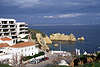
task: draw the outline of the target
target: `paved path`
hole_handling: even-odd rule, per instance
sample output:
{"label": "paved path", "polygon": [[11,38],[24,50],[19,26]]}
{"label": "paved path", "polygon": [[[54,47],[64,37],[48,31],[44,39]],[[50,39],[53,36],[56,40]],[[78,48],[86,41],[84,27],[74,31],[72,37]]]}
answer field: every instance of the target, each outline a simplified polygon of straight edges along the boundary
{"label": "paved path", "polygon": [[26,64],[25,67],[44,67],[49,64],[53,64],[52,60],[57,56],[51,55],[47,55],[49,56],[49,60],[43,61],[37,64]]}
{"label": "paved path", "polygon": [[[49,54],[46,54],[48,58],[49,56],[49,60],[43,61],[37,64],[29,64],[29,63],[24,66],[25,67],[44,67],[49,64],[53,64],[53,61],[58,58],[58,55],[57,54],[53,54],[53,55],[48,53]],[[69,61],[73,59],[70,57],[66,57],[65,60],[69,60]]]}

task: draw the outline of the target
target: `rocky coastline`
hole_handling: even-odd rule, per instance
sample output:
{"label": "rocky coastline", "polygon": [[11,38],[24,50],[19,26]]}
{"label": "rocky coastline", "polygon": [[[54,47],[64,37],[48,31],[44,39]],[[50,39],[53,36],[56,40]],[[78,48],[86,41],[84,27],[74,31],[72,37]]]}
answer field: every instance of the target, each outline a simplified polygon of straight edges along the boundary
{"label": "rocky coastline", "polygon": [[77,37],[73,34],[72,33],[68,35],[63,34],[59,33],[54,33],[56,34],[51,34],[49,38],[50,38],[51,41],[67,41],[76,42],[77,40],[82,41],[86,39],[83,37],[83,36],[79,38],[75,38]]}

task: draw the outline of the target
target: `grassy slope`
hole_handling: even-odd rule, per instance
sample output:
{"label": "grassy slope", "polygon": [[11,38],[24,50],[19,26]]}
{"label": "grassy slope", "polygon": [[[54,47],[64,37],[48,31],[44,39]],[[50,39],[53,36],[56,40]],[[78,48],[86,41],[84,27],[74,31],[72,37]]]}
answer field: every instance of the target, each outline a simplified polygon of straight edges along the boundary
{"label": "grassy slope", "polygon": [[0,64],[0,67],[12,67],[6,64]]}
{"label": "grassy slope", "polygon": [[38,30],[28,29],[29,32],[32,32],[32,39],[36,39],[36,33],[41,33],[44,38],[45,36],[46,35],[42,32]]}

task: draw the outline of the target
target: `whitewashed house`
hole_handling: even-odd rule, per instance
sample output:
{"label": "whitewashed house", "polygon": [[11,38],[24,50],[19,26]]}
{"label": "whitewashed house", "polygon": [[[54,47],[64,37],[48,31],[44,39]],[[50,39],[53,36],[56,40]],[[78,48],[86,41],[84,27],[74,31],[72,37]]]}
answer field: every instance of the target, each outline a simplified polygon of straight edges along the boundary
{"label": "whitewashed house", "polygon": [[13,40],[11,38],[5,37],[4,38],[0,38],[0,43],[6,43],[10,45],[8,46],[10,46],[14,45]]}
{"label": "whitewashed house", "polygon": [[[13,63],[14,60],[17,60],[19,64],[20,63],[21,56],[32,56],[39,53],[39,48],[37,47],[38,44],[36,44],[34,42],[22,42],[22,43],[20,43],[10,46],[7,43],[2,43],[0,44],[0,61],[7,60],[8,59],[10,63]],[[13,60],[14,59],[14,60]]]}
{"label": "whitewashed house", "polygon": [[9,47],[8,49],[7,47],[7,52],[4,53],[8,53],[15,54],[25,56],[31,56],[37,54],[38,54],[39,50],[40,49],[35,46],[39,45],[34,43],[34,42],[21,42],[23,43],[19,43]]}

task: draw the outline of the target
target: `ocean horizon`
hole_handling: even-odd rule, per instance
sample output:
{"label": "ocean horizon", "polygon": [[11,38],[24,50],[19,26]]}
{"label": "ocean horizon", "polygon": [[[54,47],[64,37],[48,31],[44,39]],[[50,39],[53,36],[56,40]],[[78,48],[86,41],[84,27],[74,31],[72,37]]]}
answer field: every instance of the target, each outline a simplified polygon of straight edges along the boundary
{"label": "ocean horizon", "polygon": [[[65,51],[75,51],[75,49],[79,49],[82,51],[80,52],[85,52],[86,51],[90,53],[97,52],[95,51],[100,51],[100,43],[99,45],[100,41],[100,38],[99,40],[100,36],[100,25],[60,25],[50,26],[52,25],[48,26],[43,25],[45,26],[35,26],[32,25],[28,27],[30,28],[41,31],[42,32],[48,35],[48,36],[53,33],[61,33],[68,34],[73,33],[77,38],[81,36],[84,36],[85,37],[85,41],[78,41],[73,43],[69,42],[71,43],[67,42],[61,44],[61,45],[61,49]],[[49,45],[51,50],[59,50],[59,48],[60,46],[56,47],[52,46],[54,45]],[[59,42],[53,42],[53,44],[58,43],[59,45]]]}

